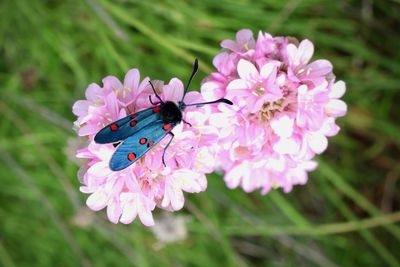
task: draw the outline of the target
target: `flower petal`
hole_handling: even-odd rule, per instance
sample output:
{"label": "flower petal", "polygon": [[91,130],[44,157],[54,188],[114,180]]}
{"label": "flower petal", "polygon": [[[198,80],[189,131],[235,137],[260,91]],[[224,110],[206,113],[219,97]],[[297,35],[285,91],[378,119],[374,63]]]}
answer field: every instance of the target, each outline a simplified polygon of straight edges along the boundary
{"label": "flower petal", "polygon": [[107,207],[107,216],[110,221],[115,224],[117,224],[122,213],[122,209],[119,203],[114,199],[110,199],[110,200]]}
{"label": "flower petal", "polygon": [[182,81],[176,78],[174,78],[170,80],[169,84],[164,86],[163,91],[164,100],[167,101],[172,101],[176,102],[181,101],[184,91],[184,87]]}
{"label": "flower petal", "polygon": [[226,89],[229,90],[243,90],[248,88],[247,83],[242,79],[236,79],[232,81],[228,84],[228,85]]}
{"label": "flower petal", "polygon": [[308,65],[306,68],[305,74],[307,75],[307,78],[315,78],[320,77],[326,75],[332,71],[333,67],[331,63],[327,60],[316,60]]}
{"label": "flower petal", "polygon": [[304,65],[308,63],[312,56],[314,52],[314,47],[313,43],[306,39],[305,38],[299,45],[296,57],[296,59],[299,63],[300,64]]}
{"label": "flower petal", "polygon": [[347,111],[347,107],[346,103],[341,100],[337,99],[331,99],[327,104],[325,107],[325,112],[328,116],[339,117],[340,117],[345,115]]}
{"label": "flower petal", "polygon": [[142,210],[140,209],[138,214],[141,221],[144,225],[149,227],[154,225],[155,224],[154,221],[151,211],[143,209]]}
{"label": "flower petal", "polygon": [[117,92],[115,93],[118,94],[117,91],[122,89],[123,87],[122,83],[115,77],[113,76],[107,76],[102,80],[104,87],[104,88],[109,89]]}
{"label": "flower petal", "polygon": [[201,93],[202,95],[206,101],[211,101],[224,97],[224,91],[221,87],[220,89],[220,84],[216,82],[206,82],[201,85]]}
{"label": "flower petal", "polygon": [[130,69],[125,76],[124,81],[124,87],[127,87],[133,90],[135,90],[138,88],[140,79],[140,73],[138,69]]}
{"label": "flower petal", "polygon": [[281,154],[294,154],[298,152],[299,150],[299,145],[294,139],[290,138],[282,138],[281,140],[276,143],[275,143],[273,147],[274,151],[275,151]]}
{"label": "flower petal", "polygon": [[86,98],[90,101],[94,101],[99,98],[101,97],[103,91],[105,94],[107,90],[102,88],[98,85],[94,83],[91,83],[87,88],[85,94]]}
{"label": "flower petal", "polygon": [[253,32],[251,30],[247,29],[241,29],[243,30],[239,30],[236,35],[236,39],[239,44],[244,44],[248,42],[250,41],[248,40],[253,40]]}
{"label": "flower petal", "polygon": [[251,78],[259,75],[259,73],[255,66],[250,62],[246,60],[242,59],[241,59],[238,64],[237,69],[240,78],[245,79],[253,79]]}
{"label": "flower petal", "polygon": [[327,148],[328,144],[327,138],[324,135],[316,133],[309,133],[307,139],[311,150],[318,154],[322,153]]}
{"label": "flower petal", "polygon": [[95,211],[97,211],[102,209],[107,206],[108,196],[105,191],[101,190],[98,190],[89,196],[86,202],[86,205],[91,209]]}
{"label": "flower petal", "polygon": [[120,218],[120,222],[125,224],[129,224],[130,223],[136,218],[138,210],[137,209],[138,205],[137,200],[137,195],[136,197],[134,193],[121,193],[120,199],[122,203],[122,210],[123,208],[122,214]]}
{"label": "flower petal", "polygon": [[205,176],[204,175],[187,169],[182,169],[184,170],[178,170],[174,172],[172,176],[173,180],[177,187],[178,187],[187,192],[194,193],[198,193],[202,191],[201,185],[202,184],[197,181],[200,180],[204,180]]}
{"label": "flower petal", "polygon": [[272,120],[270,124],[272,129],[273,129],[276,134],[281,137],[286,138],[290,137],[292,134],[293,133],[294,119],[286,115],[283,115],[276,119]]}
{"label": "flower petal", "polygon": [[329,94],[329,97],[332,98],[337,98],[335,99],[341,98],[344,94],[346,90],[346,86],[344,82],[340,80],[333,84],[331,91]]}
{"label": "flower petal", "polygon": [[224,179],[227,184],[228,187],[232,189],[238,187],[239,185],[242,181],[243,177],[248,175],[252,171],[250,170],[248,162],[244,161],[244,162],[239,163],[234,167],[225,173]]}
{"label": "flower petal", "polygon": [[[269,78],[270,75],[273,74],[276,69],[276,65],[272,63],[268,63],[266,64],[262,67],[260,72],[260,76],[265,79]],[[276,73],[275,74],[276,76]]]}
{"label": "flower petal", "polygon": [[72,111],[76,116],[86,116],[88,113],[89,101],[85,100],[78,100],[73,104]]}

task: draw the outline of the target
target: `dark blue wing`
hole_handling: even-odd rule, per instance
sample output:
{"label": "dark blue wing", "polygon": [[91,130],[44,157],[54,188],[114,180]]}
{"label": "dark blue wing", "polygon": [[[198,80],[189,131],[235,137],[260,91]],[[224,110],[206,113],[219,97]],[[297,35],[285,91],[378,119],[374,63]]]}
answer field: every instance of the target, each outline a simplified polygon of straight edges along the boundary
{"label": "dark blue wing", "polygon": [[129,137],[118,146],[112,157],[110,161],[110,169],[114,171],[118,171],[123,169],[127,167],[132,164],[139,159],[149,150],[153,147],[165,137],[173,128],[176,124],[168,123],[164,123],[160,120],[158,120],[142,128],[139,132],[135,132],[132,136]]}
{"label": "dark blue wing", "polygon": [[127,116],[121,119],[111,123],[98,132],[94,138],[95,142],[102,144],[108,143],[112,143],[120,141],[125,139],[130,136],[139,131],[144,127],[160,119],[160,106],[154,106],[156,107],[149,108]]}

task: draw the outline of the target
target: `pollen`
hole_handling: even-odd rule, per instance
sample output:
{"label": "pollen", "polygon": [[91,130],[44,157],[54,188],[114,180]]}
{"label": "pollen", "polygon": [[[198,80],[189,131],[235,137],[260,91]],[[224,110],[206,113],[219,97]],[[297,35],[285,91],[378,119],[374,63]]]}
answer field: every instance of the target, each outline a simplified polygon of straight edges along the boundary
{"label": "pollen", "polygon": [[268,122],[275,114],[276,113],[282,111],[284,108],[284,99],[279,99],[279,100],[272,102],[268,102],[264,103],[262,107],[259,112],[259,117],[262,122]]}
{"label": "pollen", "polygon": [[265,88],[261,86],[252,91],[252,94],[256,96],[260,96],[264,94],[265,90]]}

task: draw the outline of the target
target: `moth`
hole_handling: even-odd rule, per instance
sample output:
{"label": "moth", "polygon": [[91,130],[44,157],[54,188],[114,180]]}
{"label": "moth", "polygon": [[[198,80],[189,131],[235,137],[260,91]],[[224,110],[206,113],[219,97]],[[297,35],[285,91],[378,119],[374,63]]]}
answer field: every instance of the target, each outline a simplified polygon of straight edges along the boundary
{"label": "moth", "polygon": [[136,113],[131,114],[123,118],[113,122],[101,129],[94,137],[94,141],[100,144],[112,143],[116,145],[116,149],[110,160],[109,165],[110,169],[114,171],[123,170],[141,158],[151,149],[155,146],[165,137],[169,135],[170,139],[163,151],[162,158],[162,163],[166,166],[164,158],[167,149],[171,143],[174,137],[172,131],[175,126],[182,122],[191,126],[191,124],[183,119],[183,113],[186,107],[193,106],[199,107],[206,104],[223,103],[230,105],[234,104],[230,100],[223,98],[214,101],[190,104],[188,105],[184,103],[184,99],[193,78],[196,74],[198,70],[198,60],[195,58],[193,71],[185,88],[182,99],[177,103],[170,101],[163,101],[157,93],[151,81],[149,82],[158,102],[154,103],[149,94],[149,100],[153,107],[145,109]]}

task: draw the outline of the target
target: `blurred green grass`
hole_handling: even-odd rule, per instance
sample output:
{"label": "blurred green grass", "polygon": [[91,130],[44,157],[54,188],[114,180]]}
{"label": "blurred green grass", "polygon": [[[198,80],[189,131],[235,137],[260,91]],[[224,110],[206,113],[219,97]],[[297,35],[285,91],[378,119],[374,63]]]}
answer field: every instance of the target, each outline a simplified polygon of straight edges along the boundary
{"label": "blurred green grass", "polygon": [[[400,5],[398,1],[325,1],[321,0],[259,1],[240,0],[236,1],[134,1],[130,0],[42,1],[21,0],[0,2],[0,179],[0,266],[396,266],[400,266],[400,236],[399,219],[400,199],[399,195],[400,117],[399,109],[400,91]],[[242,28],[310,39],[316,44],[316,57],[332,60],[337,77],[346,81],[348,90],[344,98],[349,106],[349,114],[338,121],[342,129],[339,135],[331,139],[328,151],[318,158],[321,166],[311,174],[307,185],[296,187],[290,195],[275,191],[263,197],[258,192],[246,194],[239,190],[227,190],[219,175],[210,175],[208,191],[189,196],[184,210],[173,215],[187,215],[188,236],[185,240],[159,248],[152,232],[137,222],[130,225],[113,225],[105,220],[105,213],[86,213],[85,196],[78,192],[79,182],[76,177],[78,167],[65,153],[69,138],[73,138],[71,106],[74,101],[83,98],[85,87],[91,82],[99,82],[105,75],[115,75],[121,78],[130,67],[138,67],[143,75],[165,80],[174,76],[186,78],[194,57],[200,58],[201,72],[193,87],[198,87],[208,71],[212,70],[212,57],[217,51],[221,40],[234,37],[235,32]],[[77,223],[78,218],[85,219],[86,223]]]}

